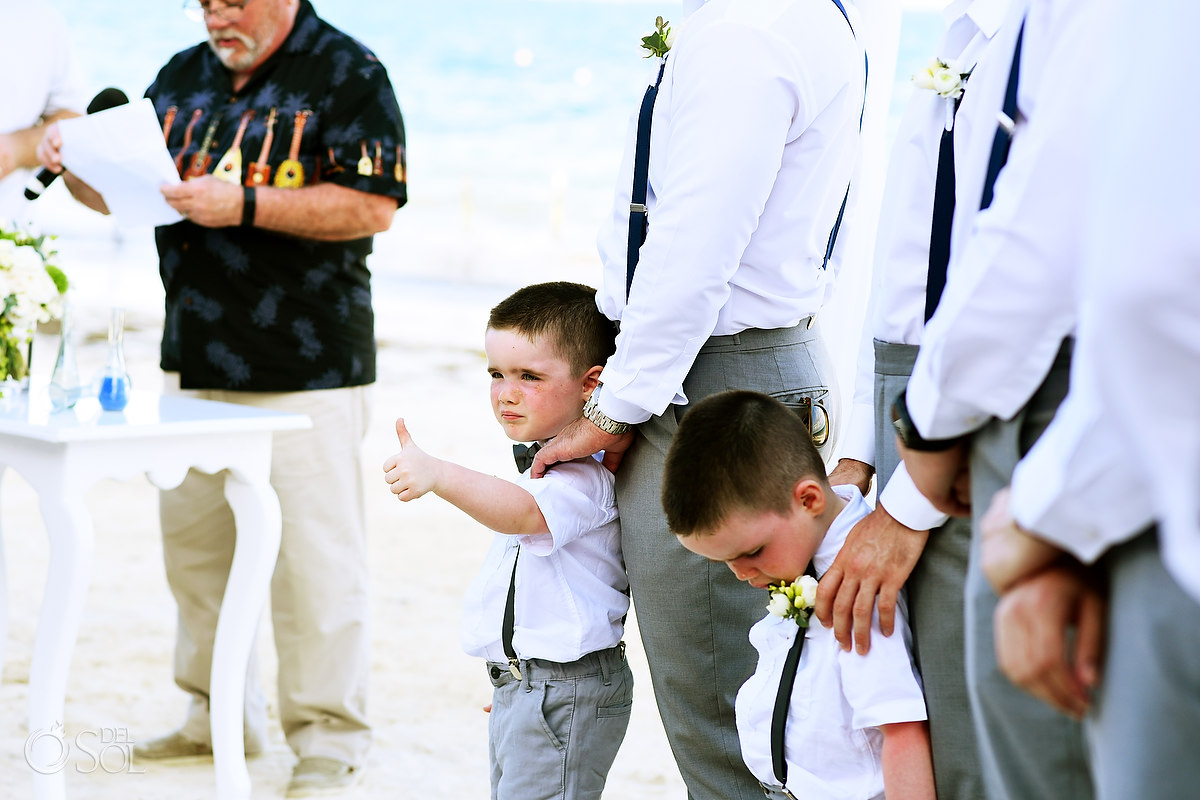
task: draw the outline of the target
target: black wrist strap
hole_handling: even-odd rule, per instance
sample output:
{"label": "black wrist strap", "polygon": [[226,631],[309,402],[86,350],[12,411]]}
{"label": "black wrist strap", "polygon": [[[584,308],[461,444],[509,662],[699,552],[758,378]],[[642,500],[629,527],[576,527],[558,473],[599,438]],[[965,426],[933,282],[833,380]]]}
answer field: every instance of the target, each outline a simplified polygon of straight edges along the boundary
{"label": "black wrist strap", "polygon": [[250,186],[246,186],[243,190],[243,207],[241,223],[241,227],[253,227],[255,223],[256,209],[256,187]]}
{"label": "black wrist strap", "polygon": [[921,452],[940,452],[951,449],[962,440],[962,436],[944,439],[924,439],[912,420],[907,407],[907,386],[897,397],[892,407],[893,423],[897,433],[904,446],[910,450]]}

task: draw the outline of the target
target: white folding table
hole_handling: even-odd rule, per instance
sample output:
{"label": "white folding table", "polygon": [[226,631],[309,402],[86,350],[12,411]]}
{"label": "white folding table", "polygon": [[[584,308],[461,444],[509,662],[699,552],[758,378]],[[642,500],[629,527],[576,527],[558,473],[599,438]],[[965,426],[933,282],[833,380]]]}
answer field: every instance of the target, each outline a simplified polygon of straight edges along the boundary
{"label": "white folding table", "polygon": [[[281,520],[278,498],[269,483],[272,432],[311,427],[307,416],[183,397],[135,391],[122,412],[103,412],[94,397],[81,400],[74,409],[52,414],[45,386],[35,386],[29,394],[0,401],[0,481],[6,465],[21,474],[37,492],[50,543],[50,558],[45,593],[37,629],[30,678],[30,732],[49,731],[64,722],[64,703],[69,667],[89,584],[94,545],[93,526],[85,503],[90,485],[103,478],[126,480],[144,472],[159,489],[178,486],[192,467],[211,474],[228,469],[225,491],[238,527],[234,556],[215,635],[210,701],[217,797],[223,800],[250,798],[250,782],[244,759],[243,702],[246,667],[279,549]],[[31,739],[30,768],[37,800],[64,800],[66,783],[62,770],[53,768],[62,757],[62,740],[42,735]],[[0,661],[2,665],[8,603],[2,544],[0,540]]]}

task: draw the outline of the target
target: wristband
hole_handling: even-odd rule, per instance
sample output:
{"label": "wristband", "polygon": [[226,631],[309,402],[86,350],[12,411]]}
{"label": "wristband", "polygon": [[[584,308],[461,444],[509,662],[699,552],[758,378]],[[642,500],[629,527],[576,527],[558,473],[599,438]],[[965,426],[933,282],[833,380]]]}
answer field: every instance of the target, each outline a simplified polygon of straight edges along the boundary
{"label": "wristband", "polygon": [[892,407],[892,422],[897,435],[907,449],[922,452],[939,452],[948,450],[960,442],[963,437],[956,437],[948,439],[925,439],[920,434],[908,413],[905,390],[900,393]]}
{"label": "wristband", "polygon": [[243,198],[243,206],[241,223],[241,227],[253,227],[255,222],[256,206],[256,187],[250,186],[244,187]]}

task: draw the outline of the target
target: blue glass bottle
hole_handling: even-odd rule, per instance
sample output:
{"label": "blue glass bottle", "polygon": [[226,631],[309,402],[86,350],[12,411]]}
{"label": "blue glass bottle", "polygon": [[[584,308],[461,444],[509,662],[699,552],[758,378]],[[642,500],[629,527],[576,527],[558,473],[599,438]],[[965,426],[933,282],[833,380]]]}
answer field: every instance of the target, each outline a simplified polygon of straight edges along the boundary
{"label": "blue glass bottle", "polygon": [[125,365],[123,345],[124,310],[120,308],[113,308],[109,331],[109,348],[108,361],[101,376],[98,392],[98,397],[101,407],[107,411],[122,411],[128,403],[128,394],[131,384]]}

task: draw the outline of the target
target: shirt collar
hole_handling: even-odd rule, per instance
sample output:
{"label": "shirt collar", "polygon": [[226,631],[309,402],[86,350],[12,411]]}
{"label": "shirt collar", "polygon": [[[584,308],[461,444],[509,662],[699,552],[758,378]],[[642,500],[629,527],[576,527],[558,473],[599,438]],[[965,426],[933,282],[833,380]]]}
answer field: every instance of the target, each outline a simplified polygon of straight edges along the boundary
{"label": "shirt collar", "polygon": [[311,37],[318,25],[316,14],[309,0],[301,0],[292,28],[287,37],[280,47],[278,52],[301,53],[310,50],[313,44]]}
{"label": "shirt collar", "polygon": [[685,18],[697,10],[707,2],[707,0],[683,0],[683,10]]}
{"label": "shirt collar", "polygon": [[960,18],[965,16],[971,19],[978,29],[989,39],[994,36],[1006,16],[1011,0],[956,0],[945,7],[943,13],[947,27]]}
{"label": "shirt collar", "polygon": [[856,486],[850,485],[832,486],[832,491],[847,503],[833,521],[813,556],[813,563],[818,576],[822,576],[832,565],[851,529],[871,510]]}

